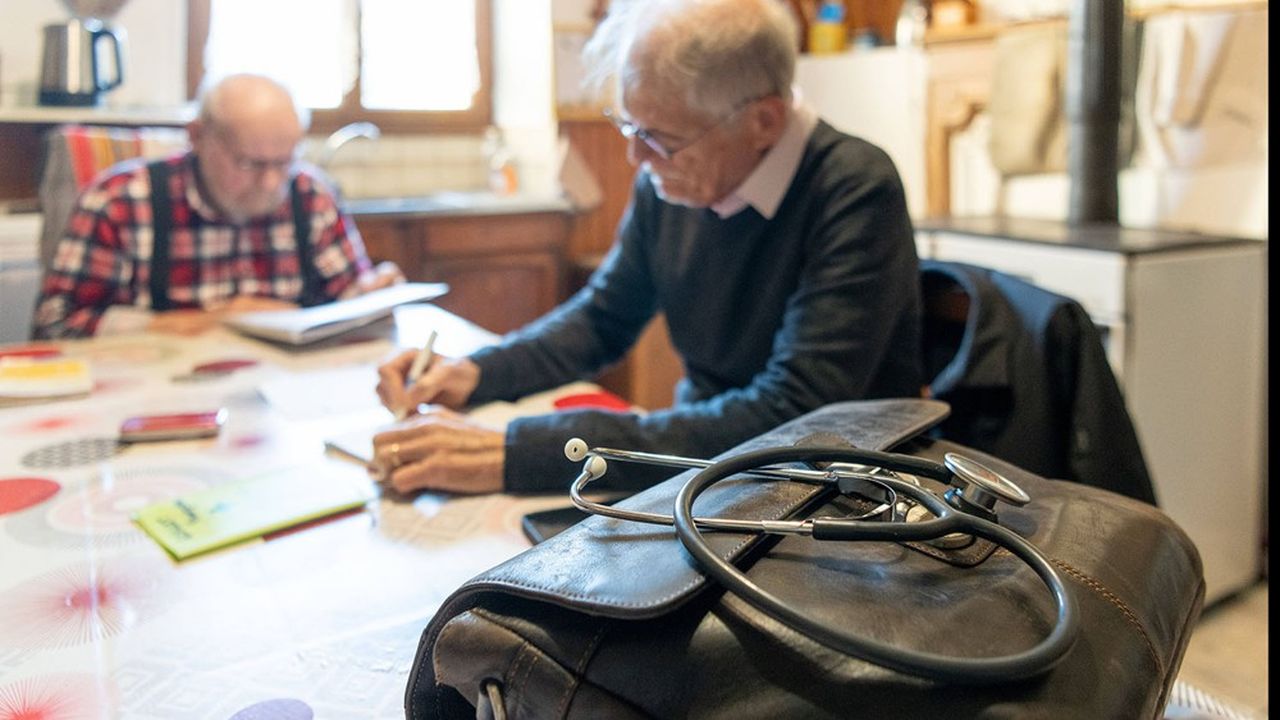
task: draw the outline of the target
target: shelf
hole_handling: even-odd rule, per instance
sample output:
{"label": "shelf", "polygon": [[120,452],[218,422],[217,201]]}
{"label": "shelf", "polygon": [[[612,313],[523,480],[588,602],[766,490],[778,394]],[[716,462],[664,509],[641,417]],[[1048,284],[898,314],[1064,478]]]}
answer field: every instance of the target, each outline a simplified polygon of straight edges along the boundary
{"label": "shelf", "polygon": [[171,107],[124,107],[120,108],[100,107],[0,106],[0,123],[41,125],[45,124],[78,123],[133,126],[148,125],[181,126],[194,119],[196,112],[194,105]]}

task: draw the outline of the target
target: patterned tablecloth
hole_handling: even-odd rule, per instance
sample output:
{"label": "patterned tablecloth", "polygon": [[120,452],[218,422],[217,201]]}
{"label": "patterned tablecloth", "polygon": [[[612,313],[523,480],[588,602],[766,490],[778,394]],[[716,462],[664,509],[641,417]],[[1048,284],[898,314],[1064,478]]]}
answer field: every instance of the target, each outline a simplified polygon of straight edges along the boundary
{"label": "patterned tablecloth", "polygon": [[[396,347],[419,347],[433,327],[439,334],[437,353],[460,355],[494,340],[492,335],[431,305],[398,307],[395,319],[308,350],[287,350],[219,331],[194,339],[154,336],[117,337],[56,344],[63,354],[90,360],[95,386],[88,398],[0,408],[0,719],[29,717],[50,720],[89,718],[201,719],[400,718],[404,688],[420,632],[444,598],[464,580],[528,547],[518,522],[530,510],[567,504],[566,498],[450,497],[429,493],[404,498],[383,492],[361,512],[178,563],[130,521],[130,513],[146,505],[221,483],[311,464],[337,466],[368,483],[364,469],[323,453],[324,438],[391,418],[374,399],[374,365]],[[194,411],[225,406],[228,418],[217,439],[119,445],[115,434],[121,420],[132,415]],[[259,389],[312,378],[291,408],[270,404]],[[552,411],[554,392],[514,412]],[[231,371],[191,375],[193,369],[212,363]],[[575,469],[566,462],[566,485]]]}

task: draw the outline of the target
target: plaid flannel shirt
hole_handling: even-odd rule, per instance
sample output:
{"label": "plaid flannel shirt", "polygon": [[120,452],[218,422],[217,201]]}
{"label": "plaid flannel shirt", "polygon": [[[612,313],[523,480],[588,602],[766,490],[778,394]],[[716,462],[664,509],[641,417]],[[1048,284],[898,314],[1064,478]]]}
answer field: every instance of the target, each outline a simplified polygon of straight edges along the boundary
{"label": "plaid flannel shirt", "polygon": [[[134,159],[113,167],[82,193],[46,273],[35,311],[34,334],[37,338],[92,336],[108,306],[129,305],[144,309],[152,307],[149,286],[153,226],[150,182],[145,159]],[[174,308],[202,308],[243,294],[299,302],[303,288],[290,203],[286,199],[272,214],[237,225],[228,220],[202,197],[195,182],[195,156],[189,153],[169,158],[173,221],[169,238],[170,258],[169,298]],[[312,255],[326,298],[337,299],[371,264],[352,220],[339,211],[335,197],[315,175],[304,168],[297,171],[299,193],[311,218]]]}

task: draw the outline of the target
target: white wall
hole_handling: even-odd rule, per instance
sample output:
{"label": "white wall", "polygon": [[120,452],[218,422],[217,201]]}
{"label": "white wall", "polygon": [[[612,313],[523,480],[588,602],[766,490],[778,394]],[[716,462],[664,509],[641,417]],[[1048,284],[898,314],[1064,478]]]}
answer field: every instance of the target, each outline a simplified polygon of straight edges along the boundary
{"label": "white wall", "polygon": [[[104,96],[103,105],[114,108],[143,107],[170,107],[183,104],[185,99],[186,3],[173,0],[132,0],[109,22],[126,33],[123,68],[124,83]],[[43,25],[67,21],[71,17],[60,0],[1,0],[3,20],[0,24],[0,106],[32,106],[37,102]]]}
{"label": "white wall", "polygon": [[925,124],[925,55],[917,48],[885,47],[830,55],[802,55],[796,67],[796,83],[804,100],[835,128],[870,141],[884,150],[892,159],[903,182],[909,211],[914,218],[924,217],[926,206]]}
{"label": "white wall", "polygon": [[495,123],[501,127],[517,158],[522,190],[539,193],[558,192],[556,149],[557,123],[555,116],[553,90],[551,0],[496,0],[494,4],[495,82]]}

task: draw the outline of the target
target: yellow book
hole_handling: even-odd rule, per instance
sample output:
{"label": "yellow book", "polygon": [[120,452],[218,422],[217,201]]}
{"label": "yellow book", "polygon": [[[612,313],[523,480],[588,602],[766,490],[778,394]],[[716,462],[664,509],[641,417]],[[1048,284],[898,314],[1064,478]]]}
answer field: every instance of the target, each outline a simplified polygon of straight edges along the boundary
{"label": "yellow book", "polygon": [[276,471],[271,474],[223,484],[178,498],[153,504],[136,512],[132,519],[176,559],[180,560],[362,506],[374,497],[367,481],[353,478],[348,469],[322,465],[308,465]]}

